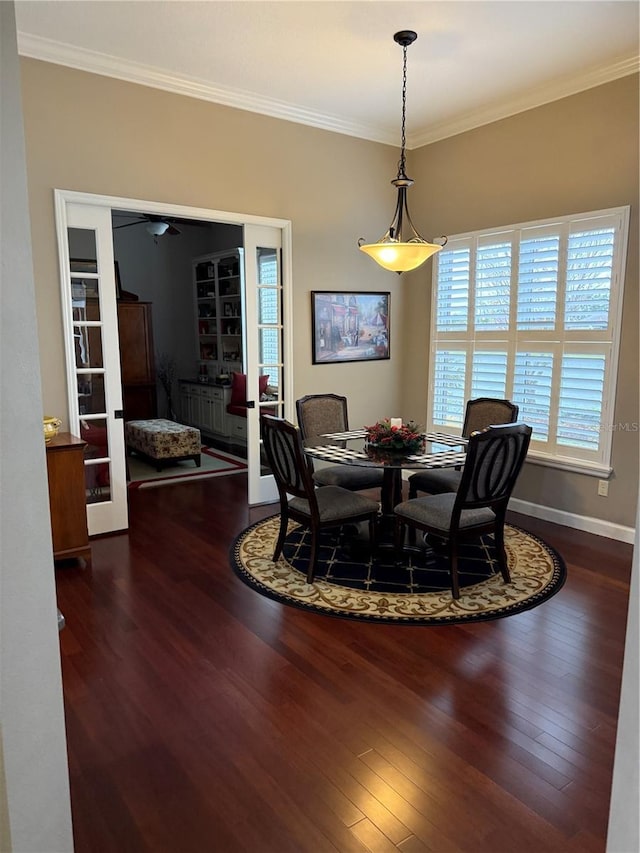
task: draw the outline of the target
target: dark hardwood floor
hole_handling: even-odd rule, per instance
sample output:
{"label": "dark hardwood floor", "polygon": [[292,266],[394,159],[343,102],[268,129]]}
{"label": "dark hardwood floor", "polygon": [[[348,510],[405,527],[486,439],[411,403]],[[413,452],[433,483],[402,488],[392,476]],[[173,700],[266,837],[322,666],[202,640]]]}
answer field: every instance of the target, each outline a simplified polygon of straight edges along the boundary
{"label": "dark hardwood floor", "polygon": [[246,474],[131,492],[131,532],[93,541],[93,570],[65,564],[56,569],[58,604],[67,622],[60,635],[76,853],[159,853],[283,853],[465,851],[476,853],[593,853],[605,851],[632,547],[518,515],[511,520],[543,537],[565,557],[569,578],[559,594],[534,610],[493,622],[432,628],[361,624],[302,612],[263,598],[239,582],[229,567],[228,551],[236,535],[250,523],[276,511],[273,506],[250,510],[246,505]]}

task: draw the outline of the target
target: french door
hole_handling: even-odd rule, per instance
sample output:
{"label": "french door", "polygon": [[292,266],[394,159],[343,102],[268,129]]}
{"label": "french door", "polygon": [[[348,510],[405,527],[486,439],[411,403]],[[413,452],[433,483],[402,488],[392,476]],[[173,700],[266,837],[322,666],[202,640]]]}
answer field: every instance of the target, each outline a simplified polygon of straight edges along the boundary
{"label": "french door", "polygon": [[[249,504],[260,504],[277,499],[275,485],[262,453],[259,416],[262,409],[289,418],[293,418],[291,355],[291,261],[290,225],[289,221],[130,199],[55,190],[55,198],[68,389],[68,417],[71,431],[87,441],[85,464],[88,526],[90,536],[128,528],[126,467],[111,212],[112,208],[244,226],[245,285],[243,295],[243,314],[246,354],[247,389],[256,388],[247,420]],[[258,376],[269,375],[269,400],[258,400]]]}
{"label": "french door", "polygon": [[110,208],[83,204],[67,204],[57,217],[68,392],[68,418],[71,432],[87,441],[84,460],[88,531],[92,535],[125,529],[128,525],[127,490],[115,278]]}
{"label": "french door", "polygon": [[[290,412],[289,400],[285,392],[285,370],[289,341],[285,333],[284,317],[288,313],[283,285],[281,232],[280,228],[252,225],[244,225],[245,291],[244,302],[247,386],[247,394],[251,405],[247,408],[248,475],[248,503],[252,505],[276,501],[278,496],[275,482],[263,453],[259,418],[262,411],[282,417]],[[267,393],[258,399],[259,376],[268,375]],[[253,400],[251,389],[255,389]]]}

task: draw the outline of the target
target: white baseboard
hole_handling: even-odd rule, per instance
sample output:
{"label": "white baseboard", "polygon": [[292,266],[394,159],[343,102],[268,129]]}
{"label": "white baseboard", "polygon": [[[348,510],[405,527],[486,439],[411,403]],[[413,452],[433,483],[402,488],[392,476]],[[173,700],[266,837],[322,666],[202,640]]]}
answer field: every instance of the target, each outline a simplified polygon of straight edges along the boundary
{"label": "white baseboard", "polygon": [[[574,513],[540,505],[519,499],[512,498],[509,503],[509,510],[536,518],[620,541],[631,544],[635,543],[635,528],[629,527],[611,522],[587,516],[581,516]],[[405,481],[414,471],[402,470],[402,476]]]}
{"label": "white baseboard", "polygon": [[528,501],[512,498],[509,503],[509,509],[513,511],[551,522],[632,544],[634,543],[635,532],[634,528],[587,516],[582,516],[569,512],[532,503]]}

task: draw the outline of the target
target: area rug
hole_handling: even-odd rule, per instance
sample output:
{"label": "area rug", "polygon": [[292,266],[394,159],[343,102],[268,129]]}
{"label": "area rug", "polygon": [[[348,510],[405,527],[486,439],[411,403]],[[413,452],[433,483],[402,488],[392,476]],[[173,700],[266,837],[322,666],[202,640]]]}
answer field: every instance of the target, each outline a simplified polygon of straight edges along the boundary
{"label": "area rug", "polygon": [[151,488],[196,479],[203,479],[238,473],[247,470],[246,461],[236,456],[206,447],[202,447],[201,454],[201,464],[198,468],[192,460],[179,461],[159,472],[150,464],[134,455],[128,456],[127,460],[130,480],[129,489]]}
{"label": "area rug", "polygon": [[492,535],[473,543],[465,544],[461,550],[459,569],[461,592],[459,600],[452,599],[446,555],[442,549],[423,548],[414,552],[404,551],[398,560],[392,550],[380,552],[373,557],[345,532],[323,531],[315,580],[312,585],[305,582],[310,550],[310,532],[305,528],[291,522],[282,556],[276,564],[271,560],[279,527],[279,514],[252,525],[237,537],[230,554],[232,568],[243,582],[262,595],[282,603],[317,613],[370,622],[415,625],[453,624],[497,619],[519,613],[539,605],[559,591],[567,577],[564,561],[554,549],[534,535],[512,525],[505,526],[505,541],[512,584],[505,585],[497,567]]}

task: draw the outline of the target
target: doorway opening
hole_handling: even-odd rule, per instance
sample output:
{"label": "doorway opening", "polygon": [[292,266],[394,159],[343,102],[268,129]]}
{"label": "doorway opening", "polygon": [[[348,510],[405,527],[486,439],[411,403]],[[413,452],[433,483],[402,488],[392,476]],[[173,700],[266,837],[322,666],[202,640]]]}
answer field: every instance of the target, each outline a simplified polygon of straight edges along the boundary
{"label": "doorway opening", "polygon": [[[102,471],[109,483],[103,499],[88,504],[87,515],[90,536],[126,529],[128,525],[123,396],[117,306],[139,304],[141,295],[133,289],[132,267],[120,269],[113,252],[117,233],[143,231],[151,242],[146,245],[156,251],[165,239],[176,240],[188,226],[201,236],[190,235],[196,243],[214,227],[244,238],[232,253],[225,247],[216,258],[221,268],[213,279],[237,277],[234,265],[241,269],[245,284],[235,296],[242,310],[230,312],[223,336],[237,338],[236,346],[228,353],[221,345],[222,361],[232,356],[245,373],[246,391],[243,423],[246,436],[249,505],[272,502],[277,494],[272,475],[261,466],[260,412],[267,406],[282,416],[292,418],[292,372],[287,368],[292,362],[291,223],[287,220],[61,190],[54,190],[60,266],[61,297],[66,356],[69,423],[71,431],[79,435],[82,420],[102,429],[104,438],[99,456],[84,460],[86,466]],[[199,348],[199,316],[196,310],[199,254],[188,262],[193,277],[188,284],[178,284],[175,290],[191,314],[192,364],[205,361]],[[105,390],[91,412],[84,407],[84,389],[88,376]],[[168,254],[158,268],[158,252],[143,264],[144,275],[157,268],[172,275],[172,258]],[[100,345],[91,347],[91,356],[77,346],[78,332],[88,337],[89,331]],[[259,391],[263,376],[272,377],[275,393],[265,402]],[[90,284],[92,316],[86,314],[85,279]],[[74,237],[91,245],[91,254],[78,253]],[[167,399],[160,393],[160,405],[174,409],[172,385]],[[149,380],[147,393],[155,396],[156,409],[158,404],[158,387]],[[176,332],[176,316],[171,308],[172,335]],[[147,358],[156,365],[156,344]],[[226,303],[234,298],[233,292],[221,292]],[[126,228],[113,227],[117,219]],[[140,251],[133,254],[140,266]],[[111,212],[127,214],[124,220]],[[136,387],[139,399],[144,389]]]}
{"label": "doorway opening", "polygon": [[[241,304],[240,275],[236,280],[231,274],[239,271],[239,256],[244,248],[243,228],[239,225],[179,217],[167,214],[151,214],[115,208],[111,211],[119,320],[124,413],[124,420],[162,418],[199,428],[204,445],[247,459],[246,431],[237,428],[230,414],[232,375],[245,374],[246,330]],[[132,342],[125,331],[126,317],[137,312],[150,315],[147,323],[133,321],[141,336],[143,328],[150,339],[147,345],[141,337]],[[144,357],[150,347],[151,358]]]}

